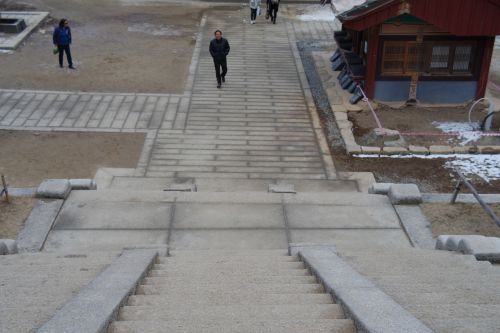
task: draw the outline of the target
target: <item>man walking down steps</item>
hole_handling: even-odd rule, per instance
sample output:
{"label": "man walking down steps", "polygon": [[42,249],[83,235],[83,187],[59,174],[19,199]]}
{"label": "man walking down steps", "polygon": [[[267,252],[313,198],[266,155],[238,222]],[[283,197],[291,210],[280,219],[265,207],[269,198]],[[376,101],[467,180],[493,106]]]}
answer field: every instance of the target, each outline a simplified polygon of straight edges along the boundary
{"label": "man walking down steps", "polygon": [[[227,72],[227,62],[226,58],[230,51],[230,47],[227,39],[223,38],[221,30],[216,30],[214,33],[215,37],[210,43],[209,50],[214,62],[216,74],[217,82],[218,83],[217,88],[221,89],[221,83],[225,81],[225,76]],[[221,71],[221,66],[222,68],[222,74]]]}

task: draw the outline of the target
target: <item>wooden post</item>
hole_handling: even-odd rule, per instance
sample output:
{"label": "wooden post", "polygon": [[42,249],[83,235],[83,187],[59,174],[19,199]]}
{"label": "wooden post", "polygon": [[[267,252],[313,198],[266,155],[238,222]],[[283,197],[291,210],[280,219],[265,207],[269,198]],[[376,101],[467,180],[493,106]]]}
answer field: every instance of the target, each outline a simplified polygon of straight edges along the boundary
{"label": "wooden post", "polygon": [[493,50],[494,50],[495,37],[484,37],[484,46],[482,59],[481,64],[480,72],[477,89],[476,98],[477,99],[483,98],[485,95],[488,82],[489,72],[492,59]]}
{"label": "wooden post", "polygon": [[375,88],[376,74],[378,69],[377,67],[378,63],[379,39],[380,26],[376,26],[369,29],[368,48],[367,63],[366,67],[365,82],[365,92],[368,98],[373,99],[374,97]]}

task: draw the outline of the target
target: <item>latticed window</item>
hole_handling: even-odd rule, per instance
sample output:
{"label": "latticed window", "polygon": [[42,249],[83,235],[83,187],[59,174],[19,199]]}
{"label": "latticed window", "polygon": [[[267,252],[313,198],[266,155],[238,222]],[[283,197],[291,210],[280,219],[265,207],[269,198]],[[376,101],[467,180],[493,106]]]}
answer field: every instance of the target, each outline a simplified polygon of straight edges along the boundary
{"label": "latticed window", "polygon": [[474,43],[454,42],[439,42],[427,41],[423,42],[407,41],[385,41],[384,44],[381,65],[381,74],[388,76],[408,76],[416,73],[422,75],[471,75],[473,70],[474,56]]}

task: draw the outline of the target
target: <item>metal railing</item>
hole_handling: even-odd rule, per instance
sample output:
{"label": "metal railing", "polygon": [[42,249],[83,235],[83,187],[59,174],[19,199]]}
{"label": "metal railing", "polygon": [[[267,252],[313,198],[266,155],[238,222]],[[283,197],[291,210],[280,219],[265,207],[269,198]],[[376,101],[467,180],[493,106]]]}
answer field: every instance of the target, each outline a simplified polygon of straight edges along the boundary
{"label": "metal railing", "polygon": [[496,215],[492,208],[488,206],[471,183],[466,179],[464,175],[457,170],[455,171],[459,178],[453,194],[451,200],[451,204],[455,204],[458,195],[461,189],[462,185],[465,185],[468,189],[473,195],[482,207],[485,212],[491,217],[498,227],[500,227],[500,219]]}
{"label": "metal railing", "polygon": [[2,173],[1,178],[1,184],[0,199],[5,193],[6,201],[9,202],[9,199],[8,190],[4,175]]}

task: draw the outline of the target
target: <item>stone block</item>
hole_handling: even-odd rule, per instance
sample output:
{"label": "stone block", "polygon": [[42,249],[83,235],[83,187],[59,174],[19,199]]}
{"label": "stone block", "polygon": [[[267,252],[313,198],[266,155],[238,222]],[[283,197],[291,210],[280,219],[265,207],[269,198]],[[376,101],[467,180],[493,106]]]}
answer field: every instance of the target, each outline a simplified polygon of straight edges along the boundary
{"label": "stone block", "polygon": [[480,152],[482,154],[500,154],[500,146],[477,146],[477,148]]}
{"label": "stone block", "polygon": [[478,153],[479,149],[475,146],[454,146],[453,149],[454,152],[458,154],[474,154]]}
{"label": "stone block", "polygon": [[464,235],[452,235],[447,237],[446,242],[444,248],[449,251],[457,251],[458,247],[458,245],[463,236]]}
{"label": "stone block", "polygon": [[348,116],[346,112],[334,112],[334,116],[337,122],[342,121],[348,121]]}
{"label": "stone block", "polygon": [[69,181],[72,190],[96,190],[97,186],[96,187],[96,182],[92,179],[70,179]]}
{"label": "stone block", "polygon": [[454,152],[452,147],[448,146],[440,145],[431,145],[429,148],[430,155],[431,154],[451,154]]}
{"label": "stone block", "polygon": [[373,194],[377,194],[386,195],[389,193],[390,187],[394,184],[392,183],[373,183],[368,189],[368,193]]}
{"label": "stone block", "polygon": [[66,199],[71,191],[71,185],[68,179],[48,179],[43,181],[36,191],[36,196],[39,198],[62,199]]}
{"label": "stone block", "polygon": [[350,121],[346,120],[337,120],[337,124],[338,128],[342,130],[343,129],[351,130],[353,126],[353,125]]}
{"label": "stone block", "polygon": [[436,244],[435,249],[440,250],[447,250],[446,245],[446,243],[450,235],[439,235],[436,240]]}
{"label": "stone block", "polygon": [[190,183],[173,183],[168,185],[162,190],[165,191],[169,191],[188,192],[197,192],[197,188],[196,184]]}
{"label": "stone block", "polygon": [[384,146],[382,150],[381,149],[381,154],[388,155],[400,155],[407,154],[409,153],[407,148],[403,147],[390,147]]}
{"label": "stone block", "polygon": [[356,144],[346,144],[346,150],[348,154],[358,154],[362,153],[362,151],[361,146],[360,146]]}
{"label": "stone block", "polygon": [[4,242],[0,241],[0,255],[5,255],[9,254],[8,251],[7,245]]}
{"label": "stone block", "polygon": [[390,188],[388,194],[390,200],[393,205],[405,205],[418,204],[422,203],[422,197],[417,185],[413,184],[393,184]]}
{"label": "stone block", "polygon": [[408,147],[410,153],[415,154],[422,154],[427,155],[429,154],[429,150],[427,147],[421,146],[410,145],[409,148]]}
{"label": "stone block", "polygon": [[375,154],[379,155],[381,153],[381,149],[380,147],[370,146],[361,146],[361,147],[363,154]]}
{"label": "stone block", "polygon": [[483,260],[487,260],[495,262],[500,262],[500,238],[492,237],[486,237],[478,235],[478,236],[471,235],[461,239],[458,245],[458,251],[467,254],[475,255],[477,259]]}
{"label": "stone block", "polygon": [[15,240],[9,239],[0,239],[0,243],[4,243],[7,248],[7,254],[17,254],[18,252],[17,244]]}

